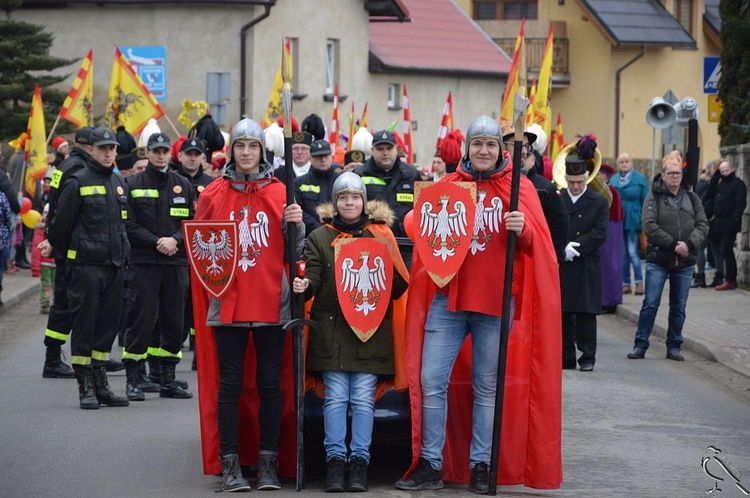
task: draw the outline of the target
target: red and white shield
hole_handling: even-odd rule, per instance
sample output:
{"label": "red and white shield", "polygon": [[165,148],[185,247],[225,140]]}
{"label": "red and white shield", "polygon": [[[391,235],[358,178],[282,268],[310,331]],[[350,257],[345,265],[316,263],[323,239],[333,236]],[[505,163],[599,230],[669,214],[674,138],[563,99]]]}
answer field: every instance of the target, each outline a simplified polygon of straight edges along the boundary
{"label": "red and white shield", "polygon": [[335,275],[338,297],[345,319],[357,337],[363,342],[367,342],[381,324],[391,300],[393,276],[393,265],[387,240],[379,238],[341,238],[334,241]]}
{"label": "red and white shield", "polygon": [[461,266],[469,250],[475,221],[476,186],[475,182],[415,182],[414,221],[415,245],[428,274],[439,287],[443,287],[450,282]]}
{"label": "red and white shield", "polygon": [[234,280],[238,257],[238,225],[236,221],[189,221],[185,220],[182,225],[187,254],[193,271],[207,292],[219,300],[229,288]]}

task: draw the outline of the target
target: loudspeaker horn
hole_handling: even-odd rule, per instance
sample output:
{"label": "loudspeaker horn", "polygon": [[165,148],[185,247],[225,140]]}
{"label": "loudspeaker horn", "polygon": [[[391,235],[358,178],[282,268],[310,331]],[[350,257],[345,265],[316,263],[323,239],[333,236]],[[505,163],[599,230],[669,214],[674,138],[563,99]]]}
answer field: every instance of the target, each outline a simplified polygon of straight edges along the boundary
{"label": "loudspeaker horn", "polygon": [[674,124],[677,117],[677,109],[660,97],[656,97],[651,102],[646,114],[646,122],[652,127],[656,129],[663,129],[668,128]]}
{"label": "loudspeaker horn", "polygon": [[686,97],[673,106],[676,114],[676,124],[684,128],[688,127],[688,123],[690,119],[699,119],[699,111],[695,99],[691,97]]}

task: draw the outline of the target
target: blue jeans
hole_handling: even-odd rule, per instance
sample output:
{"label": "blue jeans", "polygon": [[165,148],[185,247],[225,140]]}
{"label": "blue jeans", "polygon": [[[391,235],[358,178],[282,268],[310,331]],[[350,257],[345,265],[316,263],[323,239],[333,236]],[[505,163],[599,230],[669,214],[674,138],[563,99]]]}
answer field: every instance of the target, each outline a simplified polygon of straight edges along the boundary
{"label": "blue jeans", "polygon": [[479,463],[489,464],[492,440],[501,318],[474,312],[452,312],[447,309],[448,297],[436,292],[425,323],[421,378],[422,394],[422,438],[421,455],[436,469],[442,469],[442,453],[446,438],[447,408],[447,391],[451,372],[457,356],[468,334],[472,334],[472,385],[474,396],[472,423],[472,440],[470,448],[470,464],[472,468]]}
{"label": "blue jeans", "polygon": [[325,388],[325,397],[323,410],[325,435],[324,444],[326,452],[326,463],[335,457],[347,461],[346,435],[347,429],[347,406],[351,403],[352,419],[352,433],[350,445],[350,459],[361,457],[369,463],[374,414],[374,394],[378,376],[374,374],[357,372],[335,371],[322,371]]}
{"label": "blue jeans", "polygon": [[635,336],[635,346],[647,349],[649,345],[649,337],[652,331],[666,280],[670,281],[668,328],[666,344],[667,348],[680,348],[683,342],[682,331],[686,316],[685,310],[693,272],[693,266],[671,270],[654,263],[646,263],[645,297],[639,316],[638,324]]}
{"label": "blue jeans", "polygon": [[624,230],[624,238],[623,271],[623,286],[630,286],[631,281],[630,272],[631,264],[633,268],[635,283],[643,283],[641,264],[639,253],[639,236],[637,231],[631,230]]}

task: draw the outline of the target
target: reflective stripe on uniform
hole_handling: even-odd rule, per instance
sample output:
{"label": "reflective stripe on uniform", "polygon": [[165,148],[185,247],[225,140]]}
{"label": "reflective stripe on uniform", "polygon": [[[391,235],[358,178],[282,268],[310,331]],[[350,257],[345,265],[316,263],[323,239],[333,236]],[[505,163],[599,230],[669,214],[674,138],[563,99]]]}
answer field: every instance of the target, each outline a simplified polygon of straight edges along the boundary
{"label": "reflective stripe on uniform", "polygon": [[69,249],[67,252],[67,259],[74,260],[76,259],[77,251],[73,249]]}
{"label": "reflective stripe on uniform", "polygon": [[122,358],[124,360],[128,359],[137,361],[144,360],[146,359],[147,355],[147,353],[138,354],[136,353],[130,353],[123,349]]}
{"label": "reflective stripe on uniform", "polygon": [[128,219],[127,218],[127,210],[121,210],[121,218],[124,220]]}
{"label": "reflective stripe on uniform", "polygon": [[303,192],[313,192],[319,194],[320,194],[321,190],[321,187],[317,185],[302,184],[301,186],[300,184],[300,191]]}
{"label": "reflective stripe on uniform", "polygon": [[195,336],[195,328],[190,327],[189,332],[191,336]]}
{"label": "reflective stripe on uniform", "polygon": [[162,348],[152,348],[156,351],[153,355],[154,356],[162,358],[175,358],[182,359],[182,351],[178,351],[177,353],[172,353]]}
{"label": "reflective stripe on uniform", "polygon": [[53,188],[58,189],[63,175],[63,172],[58,169],[56,169],[53,173],[52,178],[50,183],[50,187]]}
{"label": "reflective stripe on uniform", "polygon": [[68,339],[69,335],[52,330],[48,328],[45,331],[45,336],[55,339],[60,340],[64,342]]}
{"label": "reflective stripe on uniform", "polygon": [[156,347],[148,347],[147,350],[147,355],[150,356],[158,356],[158,352],[160,348]]}
{"label": "reflective stripe on uniform", "polygon": [[413,194],[409,193],[398,193],[397,192],[396,197],[397,202],[413,202]]}
{"label": "reflective stripe on uniform", "polygon": [[170,209],[170,216],[181,217],[188,217],[189,215],[189,209],[187,208],[179,208],[173,207],[171,208]]}
{"label": "reflective stripe on uniform", "polygon": [[102,361],[106,361],[110,359],[111,357],[111,352],[92,351],[91,356],[92,360]]}
{"label": "reflective stripe on uniform", "polygon": [[91,364],[91,357],[81,356],[77,356],[73,355],[72,357],[71,355],[71,363],[74,365],[82,365],[86,366]]}
{"label": "reflective stripe on uniform", "polygon": [[365,185],[369,185],[371,184],[375,185],[386,186],[387,184],[383,179],[376,177],[366,176],[362,176],[362,180]]}
{"label": "reflective stripe on uniform", "polygon": [[103,185],[95,185],[93,186],[83,186],[79,188],[79,192],[81,196],[98,195],[106,195],[106,187]]}
{"label": "reflective stripe on uniform", "polygon": [[137,198],[159,198],[159,193],[157,189],[133,189],[129,191],[134,199]]}

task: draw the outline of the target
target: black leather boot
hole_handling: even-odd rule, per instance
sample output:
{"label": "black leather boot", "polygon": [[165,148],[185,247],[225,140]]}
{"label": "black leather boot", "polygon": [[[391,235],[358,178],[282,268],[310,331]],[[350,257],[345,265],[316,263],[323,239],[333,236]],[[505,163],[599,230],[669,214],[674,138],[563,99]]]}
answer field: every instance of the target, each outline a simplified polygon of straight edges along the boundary
{"label": "black leather boot", "polygon": [[345,477],[345,463],[341,458],[333,457],[327,463],[326,477],[324,491],[328,493],[343,492],[346,490]]}
{"label": "black leather boot", "polygon": [[80,408],[86,410],[99,409],[99,403],[95,395],[95,383],[93,375],[93,371],[91,367],[75,365],[74,369],[75,375],[78,383]]}
{"label": "black leather boot", "polygon": [[368,480],[367,475],[368,467],[368,463],[363,457],[356,457],[348,462],[346,472],[346,492],[364,492],[368,491]]}
{"label": "black leather boot", "polygon": [[175,382],[175,372],[176,364],[162,361],[160,365],[161,379],[161,387],[158,395],[163,398],[167,398],[188,399],[193,397],[193,393],[183,388]]}
{"label": "black leather boot", "polygon": [[140,375],[138,363],[132,360],[126,360],[124,362],[126,373],[126,396],[129,401],[145,401],[145,395],[139,386],[140,382]]}
{"label": "black leather boot", "polygon": [[691,284],[691,288],[706,288],[707,286],[704,273],[696,273]]}
{"label": "black leather boot", "polygon": [[71,367],[63,362],[61,358],[62,353],[61,346],[57,345],[58,346],[46,346],[46,355],[43,370],[43,378],[75,378],[76,374]]}
{"label": "black leather boot", "polygon": [[[161,358],[155,356],[149,355],[147,359],[149,373],[145,380],[161,385],[161,374],[160,372]],[[188,390],[188,383],[183,380],[174,378],[174,382],[183,389]],[[151,392],[149,391],[143,391],[146,392]]]}
{"label": "black leather boot", "polygon": [[124,407],[129,406],[128,398],[115,395],[110,389],[108,383],[105,366],[101,364],[93,366],[95,387],[95,394],[100,404],[112,407]]}
{"label": "black leather boot", "polygon": [[160,384],[157,382],[152,382],[150,377],[146,373],[146,368],[145,361],[138,361],[139,387],[142,392],[147,393],[158,393],[160,389]]}
{"label": "black leather boot", "polygon": [[251,487],[248,481],[242,476],[238,455],[236,454],[230,454],[221,457],[222,473],[222,491],[233,492],[251,491]]}

